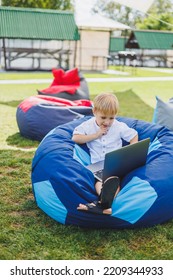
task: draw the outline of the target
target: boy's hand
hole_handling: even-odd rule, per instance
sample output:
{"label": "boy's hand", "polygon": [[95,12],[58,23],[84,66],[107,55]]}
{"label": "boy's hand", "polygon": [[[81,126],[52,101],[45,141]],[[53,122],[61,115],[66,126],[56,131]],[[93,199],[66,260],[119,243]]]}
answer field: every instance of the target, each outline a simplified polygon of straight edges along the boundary
{"label": "boy's hand", "polygon": [[96,135],[97,133],[97,138],[98,138],[106,134],[107,134],[108,129],[109,128],[102,125],[101,127],[100,125],[100,129],[97,131]]}

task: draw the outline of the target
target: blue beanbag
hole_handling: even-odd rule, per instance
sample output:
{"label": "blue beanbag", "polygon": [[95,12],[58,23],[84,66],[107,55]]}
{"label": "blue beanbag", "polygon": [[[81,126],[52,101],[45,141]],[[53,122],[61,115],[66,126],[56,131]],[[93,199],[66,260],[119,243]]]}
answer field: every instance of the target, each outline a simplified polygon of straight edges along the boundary
{"label": "blue beanbag", "polygon": [[48,132],[59,125],[64,124],[73,120],[82,118],[83,116],[93,115],[92,110],[92,101],[83,99],[79,100],[75,100],[73,101],[61,98],[48,96],[36,95],[38,96],[31,96],[22,101],[17,108],[16,114],[16,118],[20,134],[24,137],[34,140],[41,141]]}
{"label": "blue beanbag", "polygon": [[149,123],[139,120],[121,117],[117,119],[136,129],[139,135],[139,140],[149,137],[151,141],[147,158],[146,165],[135,169],[124,177],[121,183],[121,190],[113,203],[112,208],[113,212],[111,216],[103,215],[97,215],[86,212],[77,211],[77,207],[79,203],[86,203],[98,199],[94,187],[94,179],[93,174],[84,166],[90,163],[90,157],[86,145],[78,146],[71,139],[74,128],[90,117],[85,117],[57,127],[53,130],[43,139],[38,148],[33,159],[32,168],[32,182],[35,199],[38,206],[49,216],[62,224],[73,225],[90,228],[111,228],[116,229],[152,226],[167,221],[173,217],[173,143],[173,133],[164,127],[159,125]]}

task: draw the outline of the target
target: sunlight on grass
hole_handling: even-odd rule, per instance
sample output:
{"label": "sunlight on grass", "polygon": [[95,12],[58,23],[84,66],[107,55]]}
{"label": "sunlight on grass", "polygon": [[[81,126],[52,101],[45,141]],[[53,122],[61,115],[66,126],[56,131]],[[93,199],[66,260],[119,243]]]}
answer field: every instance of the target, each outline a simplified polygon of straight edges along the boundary
{"label": "sunlight on grass", "polygon": [[18,100],[21,101],[33,95],[37,95],[37,89],[40,90],[48,87],[50,85],[46,84],[15,84],[4,85],[0,84],[0,101],[2,102],[6,102],[14,100]]}
{"label": "sunlight on grass", "polygon": [[29,72],[15,71],[17,72],[13,71],[15,72],[1,72],[0,75],[0,80],[12,80],[29,79],[51,79],[52,77],[52,73],[51,71],[47,72]]}
{"label": "sunlight on grass", "polygon": [[[0,133],[0,148],[5,149],[10,148],[10,146],[24,148],[28,149],[32,147],[35,148],[38,146],[38,142],[30,140],[25,138],[20,135],[16,120],[16,108],[20,101],[9,101],[7,102],[0,102],[0,116],[2,121],[3,129]],[[131,90],[126,90],[128,91],[116,92],[116,94],[120,103],[120,110],[119,115],[124,116],[131,117],[148,121],[152,121],[153,110],[150,106],[145,103]],[[93,94],[90,98],[94,98]]]}
{"label": "sunlight on grass", "polygon": [[[155,97],[158,96],[164,101],[167,102],[173,95],[172,89],[173,87],[173,81],[159,82],[151,81],[153,82],[130,82],[128,83],[118,82],[96,83],[89,83],[89,87],[91,95],[95,95],[100,93],[101,92],[115,92],[115,94],[120,91],[125,92],[129,90],[131,90],[147,104],[152,107],[155,108],[156,104],[156,100]],[[128,99],[127,102],[128,104]]]}
{"label": "sunlight on grass", "polygon": [[35,148],[38,146],[38,142],[37,141],[33,141],[22,137],[19,133],[19,131],[16,120],[16,107],[13,107],[0,104],[0,116],[1,124],[3,128],[4,129],[0,131],[0,149],[15,149],[15,147],[25,148],[26,149],[31,148]]}
{"label": "sunlight on grass", "polygon": [[129,76],[138,77],[158,77],[169,76],[173,76],[173,70],[170,68],[157,68],[137,67],[135,68],[127,66],[109,66],[110,69],[117,71],[121,71],[129,73]]}
{"label": "sunlight on grass", "polygon": [[3,128],[0,132],[0,149],[8,148],[8,146],[6,142],[7,137],[12,134],[16,132],[18,129],[15,116],[16,112],[16,108],[10,107],[11,106],[0,105],[0,116],[1,124]]}

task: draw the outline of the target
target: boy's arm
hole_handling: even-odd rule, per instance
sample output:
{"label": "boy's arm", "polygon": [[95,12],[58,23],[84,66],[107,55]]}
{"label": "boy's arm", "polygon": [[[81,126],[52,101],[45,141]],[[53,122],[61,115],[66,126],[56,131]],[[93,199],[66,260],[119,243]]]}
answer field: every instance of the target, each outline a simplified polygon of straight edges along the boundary
{"label": "boy's arm", "polygon": [[132,144],[138,142],[138,134],[130,140],[130,144]]}
{"label": "boy's arm", "polygon": [[96,134],[85,135],[79,134],[74,134],[72,138],[73,141],[78,144],[83,144],[91,141],[97,139],[97,138]]}

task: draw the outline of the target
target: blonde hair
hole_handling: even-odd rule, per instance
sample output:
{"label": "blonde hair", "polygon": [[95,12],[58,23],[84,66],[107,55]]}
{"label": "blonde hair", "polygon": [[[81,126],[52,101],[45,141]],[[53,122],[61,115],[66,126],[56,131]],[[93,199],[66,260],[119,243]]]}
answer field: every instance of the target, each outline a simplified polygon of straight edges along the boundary
{"label": "blonde hair", "polygon": [[99,111],[107,115],[117,115],[119,108],[119,103],[117,98],[114,94],[108,93],[102,93],[98,95],[97,95],[94,100],[93,103],[94,107],[93,110],[94,112]]}

